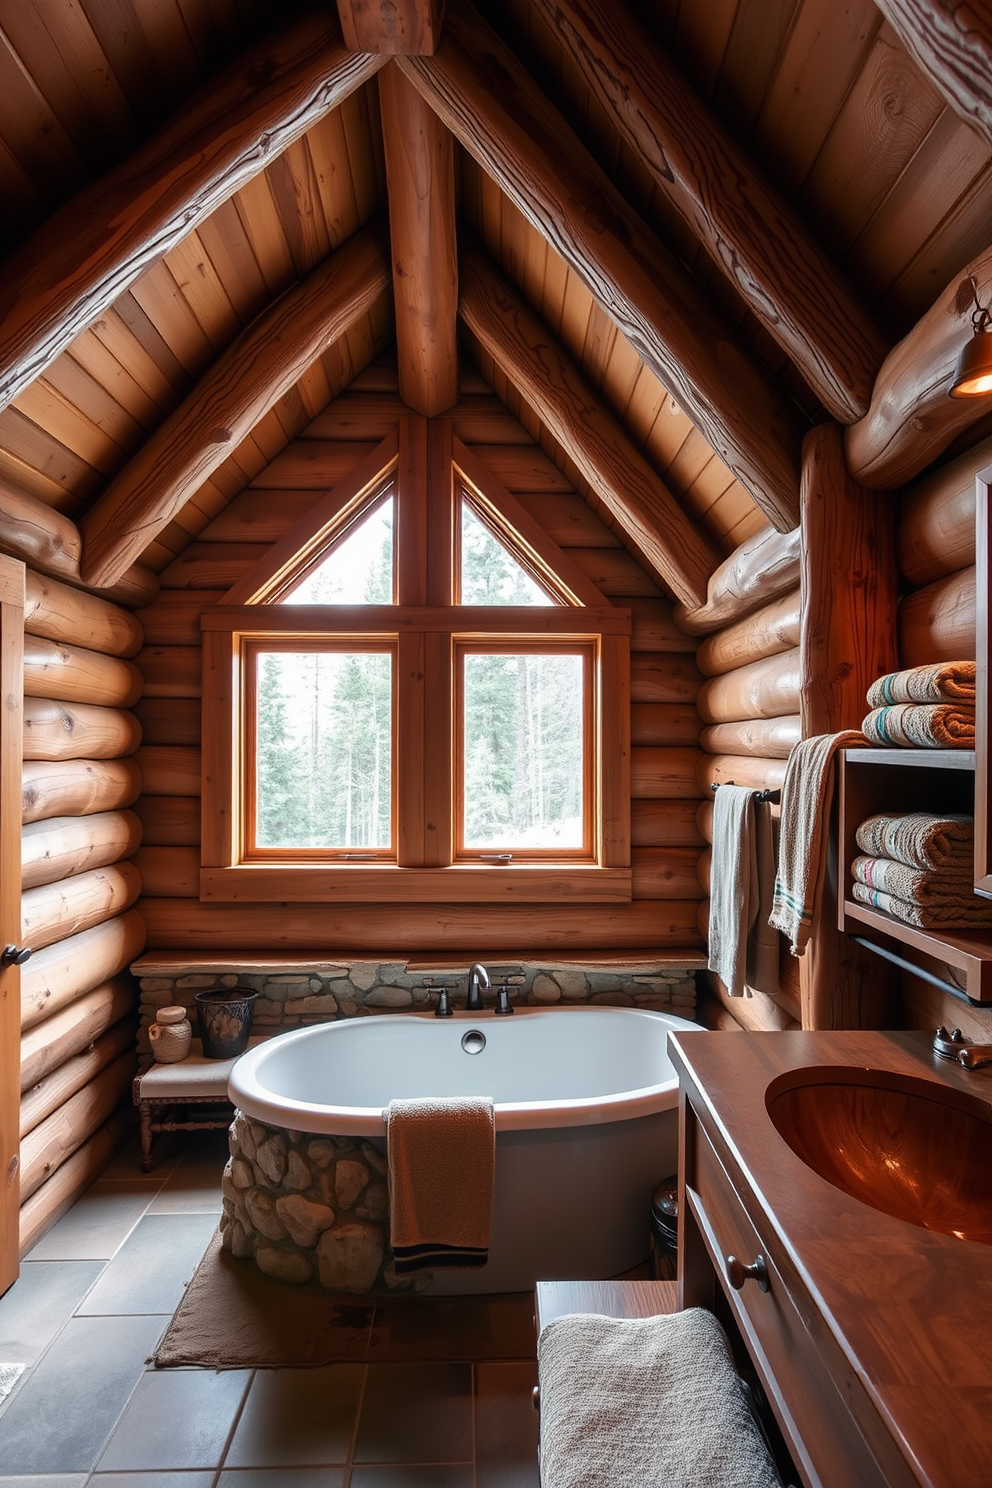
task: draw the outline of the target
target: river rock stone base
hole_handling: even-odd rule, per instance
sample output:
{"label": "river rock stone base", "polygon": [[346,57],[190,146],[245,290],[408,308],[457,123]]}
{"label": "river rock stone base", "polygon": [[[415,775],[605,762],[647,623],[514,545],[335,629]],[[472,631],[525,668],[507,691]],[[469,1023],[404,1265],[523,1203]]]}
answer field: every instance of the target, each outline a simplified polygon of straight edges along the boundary
{"label": "river rock stone base", "polygon": [[[210,971],[149,966],[147,957],[134,968],[140,979],[139,1055],[151,1054],[147,1031],[159,1007],[173,1004],[187,1007],[195,1024],[195,992],[214,986],[255,990],[253,1034],[274,1034],[287,1029],[349,1017],[392,1012],[424,1011],[436,1001],[438,989],[445,987],[456,1010],[465,1003],[466,972],[440,971],[432,975],[407,971],[405,963],[357,962],[321,965],[319,971],[295,971],[289,966],[277,973],[260,974],[243,971],[228,963]],[[495,1007],[497,985],[509,982],[513,1004],[536,1006],[595,1004],[654,1009],[691,1019],[695,1016],[696,989],[692,965],[664,964],[606,971],[532,963],[487,963],[494,986],[483,996],[486,1008]]]}
{"label": "river rock stone base", "polygon": [[388,1242],[388,1200],[385,1157],[371,1144],[359,1138],[314,1135],[267,1126],[238,1112],[230,1131],[230,1157],[222,1179],[223,1210],[220,1225],[223,1246],[239,1259],[252,1259],[260,1271],[282,1282],[313,1283],[333,1292],[364,1293],[375,1290],[420,1289],[430,1284],[430,1272],[411,1277],[396,1275]]}

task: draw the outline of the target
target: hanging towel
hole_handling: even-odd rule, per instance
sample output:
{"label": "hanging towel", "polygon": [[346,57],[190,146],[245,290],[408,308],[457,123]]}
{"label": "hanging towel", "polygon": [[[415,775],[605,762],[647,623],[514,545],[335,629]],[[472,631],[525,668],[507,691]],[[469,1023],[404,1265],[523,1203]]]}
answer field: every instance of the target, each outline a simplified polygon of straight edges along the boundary
{"label": "hanging towel", "polygon": [[885,912],[906,923],[922,928],[963,928],[992,926],[992,902],[981,899],[972,892],[963,893],[957,901],[923,905],[904,900],[870,887],[858,880],[852,884],[853,898],[859,902]]}
{"label": "hanging towel", "polygon": [[893,859],[910,867],[928,870],[938,870],[971,863],[974,850],[974,824],[972,815],[953,813],[942,817],[924,813],[906,813],[894,815],[881,814],[870,817],[857,828],[856,837],[858,847],[866,856]]}
{"label": "hanging towel", "polygon": [[868,887],[923,906],[947,903],[959,903],[963,896],[972,899],[974,874],[971,859],[966,859],[952,869],[943,869],[939,872],[912,868],[888,858],[857,856],[852,864],[853,879]]}
{"label": "hanging towel", "polygon": [[491,1097],[463,1097],[392,1100],[383,1114],[386,1125],[391,1239],[396,1272],[486,1265],[488,1256],[495,1160],[495,1116]]}
{"label": "hanging towel", "polygon": [[829,836],[829,820],[834,781],[833,760],[838,749],[864,744],[863,735],[855,729],[803,740],[793,748],[788,761],[782,795],[779,865],[770,924],[788,936],[794,956],[804,954],[821,894]]}
{"label": "hanging towel", "polygon": [[901,703],[873,709],[864,719],[862,727],[865,738],[869,744],[886,747],[965,748],[970,749],[975,747],[975,711],[973,706],[953,704],[919,704]]}
{"label": "hanging towel", "polygon": [[925,665],[888,674],[875,681],[868,690],[866,701],[870,710],[898,703],[935,704],[945,702],[956,702],[974,705],[976,685],[976,661],[962,660]]}
{"label": "hanging towel", "polygon": [[745,988],[748,936],[756,917],[758,906],[754,790],[750,788],[722,783],[716,793],[714,805],[710,892],[708,968],[716,973],[731,996],[743,996]]}
{"label": "hanging towel", "polygon": [[757,913],[748,938],[746,976],[746,988],[774,996],[780,993],[779,968],[780,937],[777,930],[770,925],[770,917],[773,906],[778,858],[779,824],[769,803],[755,802],[755,836],[757,867]]}

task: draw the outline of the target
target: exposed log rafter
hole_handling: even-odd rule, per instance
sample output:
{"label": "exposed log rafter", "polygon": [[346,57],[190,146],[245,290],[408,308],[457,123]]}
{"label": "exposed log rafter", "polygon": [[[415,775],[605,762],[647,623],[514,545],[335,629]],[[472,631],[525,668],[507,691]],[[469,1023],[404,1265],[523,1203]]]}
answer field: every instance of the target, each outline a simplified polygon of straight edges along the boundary
{"label": "exposed log rafter", "polygon": [[388,55],[401,53],[430,55],[435,51],[439,42],[446,0],[336,0],[345,43],[355,51]]}
{"label": "exposed log rafter", "polygon": [[786,531],[797,525],[800,429],[796,413],[719,320],[711,303],[626,204],[609,179],[510,52],[466,3],[449,7],[443,44],[436,57],[402,57],[397,63],[479,164],[572,268],[776,526]]}
{"label": "exposed log rafter", "polygon": [[145,270],[382,66],[385,58],[347,50],[336,23],[318,15],[299,23],[242,57],[142,149],[56,213],[6,265],[0,295],[0,409],[26,387]]}
{"label": "exposed log rafter", "polygon": [[867,411],[874,379],[887,349],[881,334],[851,288],[796,214],[761,175],[749,157],[703,103],[679,71],[646,34],[624,5],[594,5],[588,0],[532,0],[535,7],[661,191],[686,220],[711,258],[733,283],[830,412],[843,423],[851,423]]}
{"label": "exposed log rafter", "polygon": [[457,338],[457,271],[453,139],[433,110],[397,68],[389,64],[379,75],[379,92],[388,193],[400,396],[412,410],[430,418],[450,408],[459,398]]}
{"label": "exposed log rafter", "polygon": [[992,145],[992,12],[987,4],[964,4],[959,0],[875,0],[878,6],[912,56],[957,114],[970,124]]}
{"label": "exposed log rafter", "polygon": [[460,264],[460,310],[466,324],[572,458],[653,571],[683,603],[691,607],[704,603],[708,576],[718,561],[713,549],[639,452],[540,319],[508,285],[480,248],[463,246]]}
{"label": "exposed log rafter", "polygon": [[310,365],[388,290],[390,277],[384,230],[371,228],[363,230],[275,303],[230,345],[176,410],[163,423],[82,519],[83,550],[82,573],[88,583],[105,587],[114,583],[272,406],[296,383]]}

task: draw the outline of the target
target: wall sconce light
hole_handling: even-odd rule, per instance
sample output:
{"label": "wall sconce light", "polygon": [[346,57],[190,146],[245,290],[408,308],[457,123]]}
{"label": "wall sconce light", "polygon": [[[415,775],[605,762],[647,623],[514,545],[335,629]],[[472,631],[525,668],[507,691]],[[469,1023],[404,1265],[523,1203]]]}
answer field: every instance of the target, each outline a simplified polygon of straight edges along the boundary
{"label": "wall sconce light", "polygon": [[992,305],[984,307],[979,304],[976,281],[973,277],[971,281],[976,308],[972,316],[973,334],[961,351],[953,381],[948,396],[959,398],[976,397],[992,393],[992,335],[987,334],[992,326]]}

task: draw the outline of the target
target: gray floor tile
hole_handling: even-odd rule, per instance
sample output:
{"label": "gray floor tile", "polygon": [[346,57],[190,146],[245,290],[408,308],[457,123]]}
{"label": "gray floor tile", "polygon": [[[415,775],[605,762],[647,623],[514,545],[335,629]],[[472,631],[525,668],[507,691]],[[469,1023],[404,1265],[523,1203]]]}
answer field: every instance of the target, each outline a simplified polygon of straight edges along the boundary
{"label": "gray floor tile", "polygon": [[149,1205],[148,1214],[175,1213],[211,1213],[219,1216],[222,1206],[220,1187],[221,1168],[184,1170],[181,1166],[173,1172]]}
{"label": "gray floor tile", "polygon": [[106,1260],[113,1256],[138,1221],[157,1191],[158,1185],[150,1183],[121,1183],[101,1179],[89,1189],[63,1217],[42,1238],[27,1256],[28,1261],[57,1260]]}
{"label": "gray floor tile", "polygon": [[378,1363],[369,1365],[355,1452],[355,1463],[450,1463],[472,1461],[473,1449],[471,1365],[433,1362],[412,1364]]}
{"label": "gray floor tile", "polygon": [[162,1318],[138,1317],[81,1318],[71,1318],[31,1374],[16,1390],[3,1414],[0,1435],[0,1475],[86,1472],[91,1469],[161,1333]]}
{"label": "gray floor tile", "polygon": [[473,1488],[473,1471],[471,1465],[430,1464],[406,1466],[355,1466],[351,1479],[351,1488]]}
{"label": "gray floor tile", "polygon": [[539,1488],[538,1458],[538,1414],[533,1410],[532,1391],[537,1382],[537,1363],[513,1361],[477,1364],[475,1378],[475,1426],[476,1488]]}
{"label": "gray floor tile", "polygon": [[19,1278],[0,1300],[0,1361],[33,1364],[70,1317],[102,1270],[102,1261],[37,1262],[24,1261]]}
{"label": "gray floor tile", "polygon": [[112,1472],[95,1474],[88,1480],[92,1488],[211,1488],[215,1474],[210,1470],[199,1472]]}
{"label": "gray floor tile", "polygon": [[80,1309],[80,1315],[88,1316],[139,1313],[173,1313],[216,1227],[216,1217],[211,1214],[182,1214],[143,1215],[109,1264]]}
{"label": "gray floor tile", "polygon": [[324,1468],[304,1467],[300,1468],[273,1468],[225,1470],[219,1475],[218,1488],[344,1488],[347,1474],[347,1468]]}
{"label": "gray floor tile", "polygon": [[248,1371],[176,1370],[147,1372],[142,1376],[98,1463],[100,1472],[214,1468],[219,1466],[235,1418],[239,1410],[252,1373]]}
{"label": "gray floor tile", "polygon": [[87,1481],[86,1474],[54,1474],[56,1475],[0,1476],[0,1488],[81,1488]]}
{"label": "gray floor tile", "polygon": [[349,1458],[364,1381],[365,1365],[341,1363],[319,1368],[257,1371],[224,1463],[225,1467],[270,1467],[346,1463]]}
{"label": "gray floor tile", "polygon": [[190,1133],[163,1133],[156,1136],[153,1152],[154,1168],[150,1174],[143,1173],[139,1134],[136,1130],[127,1143],[104,1172],[102,1176],[110,1180],[130,1182],[146,1182],[150,1179],[163,1181],[186,1153],[190,1144]]}

